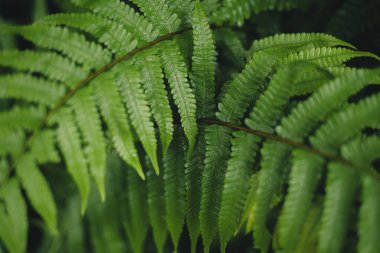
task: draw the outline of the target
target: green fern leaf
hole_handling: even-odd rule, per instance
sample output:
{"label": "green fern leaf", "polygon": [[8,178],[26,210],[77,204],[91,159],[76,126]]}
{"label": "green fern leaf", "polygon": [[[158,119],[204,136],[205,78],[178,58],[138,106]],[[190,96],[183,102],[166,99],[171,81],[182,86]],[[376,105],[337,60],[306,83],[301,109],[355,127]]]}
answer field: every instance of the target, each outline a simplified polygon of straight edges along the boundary
{"label": "green fern leaf", "polygon": [[215,35],[218,47],[220,48],[219,52],[232,62],[237,69],[237,70],[241,70],[244,66],[247,52],[243,45],[241,40],[238,35],[238,33],[229,28],[221,28],[216,30],[215,31]]}
{"label": "green fern leaf", "polygon": [[321,158],[301,150],[295,150],[293,153],[293,159],[290,177],[288,192],[286,196],[284,205],[277,225],[279,241],[280,246],[284,252],[295,252],[297,246],[300,239],[303,225],[307,217],[308,211],[311,207],[313,194],[319,180],[323,163],[323,159]]}
{"label": "green fern leaf", "polygon": [[16,154],[20,152],[23,146],[25,138],[25,136],[23,132],[19,130],[16,131],[12,130],[7,129],[0,131],[0,156],[4,156],[8,154]]}
{"label": "green fern leaf", "polygon": [[137,39],[140,45],[149,42],[153,40],[158,36],[158,32],[149,21],[142,16],[138,14],[135,10],[123,2],[119,0],[73,0],[74,3],[80,6],[87,8],[91,10],[95,13],[106,18],[113,20],[121,25]]}
{"label": "green fern leaf", "polygon": [[135,4],[139,6],[139,7],[147,18],[151,21],[154,26],[159,29],[160,35],[164,35],[168,33],[175,32],[180,25],[181,21],[177,17],[177,15],[172,13],[166,0],[132,0]]}
{"label": "green fern leaf", "polygon": [[21,253],[26,252],[27,246],[27,234],[28,228],[27,211],[27,207],[16,179],[11,179],[4,184],[1,188],[0,193],[0,199],[3,201],[0,205],[0,237],[5,245],[11,253]]}
{"label": "green fern leaf", "polygon": [[245,19],[249,18],[253,10],[254,1],[252,0],[226,0],[222,1],[223,5],[220,9],[219,7],[218,10],[214,12],[213,18],[212,20],[218,24],[220,24],[226,22],[230,23],[231,25],[235,25],[241,26],[243,23]]}
{"label": "green fern leaf", "polygon": [[[73,62],[66,58],[58,54],[53,52],[37,51],[30,51],[6,50],[4,51],[0,51],[0,66],[6,67],[10,67],[16,70],[23,71],[27,71],[33,73],[39,73],[53,80],[64,82],[66,86],[71,87],[75,85],[79,81],[85,78],[87,73]],[[21,57],[23,59],[20,61]]]}
{"label": "green fern leaf", "polygon": [[93,95],[93,90],[91,86],[82,89],[76,93],[74,97],[69,101],[74,111],[76,120],[83,136],[85,145],[85,152],[90,171],[97,185],[102,202],[106,199],[105,192],[106,157],[106,147],[101,125],[100,117],[96,107],[96,104]]}
{"label": "green fern leaf", "polygon": [[135,129],[144,148],[148,155],[157,174],[159,174],[159,169],[156,152],[157,150],[157,144],[153,122],[151,121],[151,117],[150,109],[148,105],[146,97],[141,86],[141,79],[137,67],[132,65],[131,62],[127,62],[117,70],[117,74],[116,81],[118,85],[130,116],[131,122]]}
{"label": "green fern leaf", "polygon": [[16,172],[21,181],[22,185],[25,190],[28,197],[34,209],[39,213],[46,223],[51,231],[55,234],[57,233],[57,212],[55,202],[51,191],[48,183],[43,175],[38,168],[33,160],[33,157],[27,154],[26,153],[19,161],[16,168]]}
{"label": "green fern leaf", "polygon": [[225,170],[227,165],[227,162],[230,152],[231,129],[218,126],[206,126],[205,130],[206,150],[205,167],[202,174],[202,183],[201,206],[199,215],[200,223],[200,228],[205,252],[208,252],[212,241],[217,232],[218,224],[218,216],[222,195]]}
{"label": "green fern leaf", "polygon": [[179,240],[183,228],[185,217],[185,160],[182,142],[182,136],[178,129],[175,131],[175,137],[172,142],[164,159],[164,184],[165,192],[166,214],[166,220],[168,229],[174,245],[174,252],[177,252]]}
{"label": "green fern leaf", "polygon": [[65,159],[68,172],[73,178],[79,190],[81,198],[81,213],[84,214],[87,206],[90,189],[90,184],[86,160],[81,146],[78,130],[73,117],[68,109],[61,109],[60,114],[56,116],[58,117],[59,127],[57,130],[57,137],[58,143]]}
{"label": "green fern leaf", "polygon": [[30,75],[19,73],[21,74],[13,74],[5,75],[0,77],[0,98],[10,98],[23,99],[30,102],[35,102],[51,106],[63,95],[64,91],[63,87],[55,83],[47,81],[43,79],[34,77]]}
{"label": "green fern leaf", "polygon": [[114,22],[105,19],[97,15],[89,13],[75,13],[71,14],[59,14],[51,15],[39,20],[37,24],[60,25],[64,25],[82,30],[92,35],[97,38],[100,43],[104,43],[110,50],[118,56],[121,56],[133,50],[137,45],[137,40],[133,40],[132,35],[126,31],[124,27]]}
{"label": "green fern leaf", "polygon": [[199,215],[201,198],[201,188],[202,174],[204,167],[204,163],[206,147],[205,138],[205,131],[203,126],[201,126],[198,135],[197,140],[194,151],[190,157],[186,164],[185,176],[186,192],[186,220],[190,238],[191,242],[191,252],[194,253],[196,252],[196,247],[198,239],[200,232]]}
{"label": "green fern leaf", "polygon": [[153,233],[153,237],[155,242],[156,248],[158,253],[164,253],[164,246],[167,236],[167,229],[165,208],[164,187],[164,182],[162,176],[158,176],[154,174],[153,169],[154,168],[150,168],[152,169],[147,171],[147,177],[148,199],[149,219],[152,227]]}
{"label": "green fern leaf", "polygon": [[160,133],[161,140],[163,153],[165,155],[173,136],[173,117],[164,83],[163,77],[163,73],[161,67],[160,58],[156,56],[156,50],[152,49],[148,51],[142,52],[136,57],[136,61],[140,71],[142,80],[143,87],[147,97],[148,102],[151,107],[153,117],[157,123]]}
{"label": "green fern leaf", "polygon": [[134,144],[134,139],[127,114],[121,98],[117,89],[113,74],[110,72],[101,74],[98,78],[94,80],[92,84],[94,88],[94,95],[102,116],[107,125],[110,136],[114,146],[122,159],[133,167],[142,178],[144,178],[144,174],[140,163],[136,148]]}
{"label": "green fern leaf", "polygon": [[194,52],[192,58],[192,82],[197,103],[197,117],[208,117],[212,116],[215,106],[214,102],[215,92],[215,82],[214,78],[215,74],[216,58],[216,54],[215,47],[211,31],[206,17],[200,4],[196,2],[193,17],[192,27],[193,25],[194,48]]}
{"label": "green fern leaf", "polygon": [[167,0],[167,4],[170,10],[177,15],[178,19],[182,20],[181,21],[182,26],[186,25],[191,24],[191,15],[193,11],[194,7],[194,1],[192,0]]}
{"label": "green fern leaf", "polygon": [[12,129],[17,130],[15,129],[33,130],[37,128],[42,119],[44,115],[44,111],[40,108],[34,107],[19,107],[17,106],[7,111],[0,112],[0,130],[7,129]]}
{"label": "green fern leaf", "polygon": [[55,133],[53,130],[46,130],[38,132],[37,132],[33,138],[30,142],[30,151],[33,157],[37,163],[41,164],[45,163],[50,162],[56,163],[60,161],[60,158],[55,146],[56,142],[56,138]]}
{"label": "green fern leaf", "polygon": [[128,205],[128,216],[124,226],[127,232],[128,238],[134,253],[143,253],[144,244],[148,231],[149,224],[147,194],[146,184],[142,180],[136,172],[129,168],[125,168],[127,169],[127,183]]}
{"label": "green fern leaf", "polygon": [[189,84],[187,78],[187,72],[177,45],[174,41],[165,41],[160,44],[160,53],[166,77],[168,78],[175,104],[177,105],[181,118],[181,123],[188,141],[189,143],[189,148],[188,155],[191,154],[194,147],[196,135],[198,130],[196,120],[196,104],[195,97]]}

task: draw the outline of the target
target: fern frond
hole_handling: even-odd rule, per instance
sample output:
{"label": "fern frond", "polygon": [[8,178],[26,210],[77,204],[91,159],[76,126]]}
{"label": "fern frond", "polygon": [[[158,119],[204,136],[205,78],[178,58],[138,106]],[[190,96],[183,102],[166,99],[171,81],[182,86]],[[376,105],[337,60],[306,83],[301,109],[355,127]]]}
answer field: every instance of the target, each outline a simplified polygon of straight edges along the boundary
{"label": "fern frond", "polygon": [[[349,219],[350,211],[354,197],[354,193],[358,185],[355,172],[342,164],[334,163],[329,164],[329,168],[327,180],[326,193],[321,221],[321,226],[319,232],[317,252],[320,253],[336,253],[340,252],[343,245],[344,236],[345,236]],[[330,239],[334,237],[334,241]]]}
{"label": "fern frond", "polygon": [[220,243],[222,252],[224,251],[227,243],[233,235],[239,224],[240,218],[243,212],[245,201],[247,197],[249,188],[249,184],[243,182],[245,179],[250,177],[255,167],[253,167],[258,149],[259,149],[257,143],[259,141],[259,137],[242,132],[235,132],[232,140],[231,157],[228,161],[224,182],[221,205],[219,213],[218,224]]}
{"label": "fern frond", "polygon": [[169,232],[171,236],[174,246],[174,252],[177,252],[179,240],[183,228],[185,217],[185,157],[182,142],[181,132],[177,129],[173,142],[172,142],[164,159],[164,176],[166,212],[166,220]]}
{"label": "fern frond", "polygon": [[174,101],[178,108],[181,118],[181,123],[185,134],[189,143],[189,148],[188,155],[192,152],[195,144],[195,140],[198,130],[196,119],[196,104],[195,97],[187,79],[187,73],[186,68],[183,62],[183,58],[179,52],[178,45],[172,41],[165,41],[160,44],[160,54],[164,68],[165,76],[168,78]]}
{"label": "fern frond", "polygon": [[116,81],[118,85],[125,103],[131,120],[131,124],[133,125],[146,152],[151,161],[156,173],[159,174],[159,169],[156,152],[157,150],[157,142],[153,123],[151,120],[151,114],[146,97],[141,86],[141,79],[137,67],[132,65],[130,62],[126,62],[117,70],[116,77]]}
{"label": "fern frond", "polygon": [[141,75],[143,87],[147,97],[148,102],[151,107],[153,117],[157,123],[160,133],[160,137],[162,145],[163,154],[165,155],[171,141],[173,137],[173,117],[164,83],[163,77],[163,73],[161,67],[160,58],[156,54],[156,49],[152,49],[148,51],[142,52],[136,56],[136,62],[139,67]]}
{"label": "fern frond", "polygon": [[222,196],[224,177],[228,159],[230,153],[231,129],[218,126],[206,126],[205,130],[206,150],[205,167],[202,174],[202,183],[201,204],[199,216],[200,222],[200,228],[205,252],[208,252],[212,241],[217,232],[218,222],[218,215]]}
{"label": "fern frond", "polygon": [[0,199],[3,201],[0,205],[0,237],[5,245],[11,253],[21,253],[26,252],[27,247],[27,234],[28,228],[27,211],[27,207],[22,195],[19,185],[16,179],[11,179],[1,186],[0,195]]}
{"label": "fern frond", "polygon": [[379,73],[375,70],[351,69],[353,70],[328,82],[319,89],[309,98],[305,101],[298,104],[287,117],[283,118],[281,124],[277,129],[277,131],[280,135],[285,136],[294,140],[300,140],[314,127],[316,122],[323,120],[332,112],[338,109],[345,103],[349,96],[354,94],[373,80]]}
{"label": "fern frond", "polygon": [[192,84],[194,88],[194,91],[197,102],[197,117],[208,117],[212,116],[215,104],[214,105],[215,91],[215,80],[214,80],[216,64],[216,53],[212,34],[206,17],[200,4],[196,2],[192,20],[194,43],[194,52],[192,58]]}
{"label": "fern frond", "polygon": [[98,78],[94,80],[92,84],[94,88],[94,95],[102,116],[107,125],[110,137],[116,150],[122,159],[136,170],[140,177],[144,177],[144,175],[134,143],[134,139],[127,114],[114,79],[114,75],[110,72],[101,74]]}
{"label": "fern frond", "polygon": [[93,95],[92,85],[84,88],[77,92],[73,98],[69,102],[72,107],[75,114],[75,117],[84,140],[86,157],[89,164],[90,171],[97,185],[102,202],[106,199],[105,192],[106,159],[106,146],[101,124],[100,118]]}
{"label": "fern frond", "polygon": [[212,20],[218,24],[221,24],[227,22],[233,25],[237,24],[236,25],[240,26],[243,24],[244,20],[250,17],[252,12],[253,12],[253,8],[255,1],[251,0],[226,0],[222,1],[223,5],[215,11]]}
{"label": "fern frond", "polygon": [[167,236],[167,229],[165,208],[164,185],[163,177],[155,175],[152,167],[151,169],[147,171],[147,179],[148,199],[149,219],[152,227],[153,233],[153,237],[155,242],[156,248],[158,253],[163,253],[164,247],[163,249]]}
{"label": "fern frond", "polygon": [[147,195],[147,191],[146,184],[142,180],[137,173],[129,168],[125,168],[127,169],[127,183],[128,205],[128,217],[125,224],[125,228],[127,232],[128,238],[131,245],[134,253],[143,253],[144,244],[148,231],[149,224]]}
{"label": "fern frond", "polygon": [[132,34],[128,33],[123,26],[120,25],[115,22],[105,19],[95,14],[89,13],[74,13],[70,14],[60,14],[50,15],[41,19],[37,22],[38,24],[57,25],[64,25],[70,27],[76,28],[84,31],[90,34],[96,38],[99,42],[104,44],[114,53],[118,56],[121,56],[133,50],[137,45],[137,40],[132,38]]}
{"label": "fern frond", "polygon": [[188,229],[191,242],[191,252],[194,253],[196,252],[196,247],[198,239],[200,232],[199,215],[201,199],[201,192],[202,174],[204,167],[204,162],[206,149],[205,136],[205,130],[203,126],[201,126],[198,135],[197,140],[194,151],[190,157],[186,164],[185,176],[186,192],[186,221]]}
{"label": "fern frond", "polygon": [[159,29],[160,35],[164,35],[173,32],[177,30],[181,23],[176,14],[172,13],[166,0],[132,0],[142,11],[147,18],[147,19],[151,21],[154,26]]}
{"label": "fern frond", "polygon": [[[310,138],[311,143],[317,148],[327,150],[338,147],[348,140],[355,133],[356,133],[365,127],[370,126],[371,122],[379,122],[380,120],[378,116],[380,113],[380,94],[376,94],[358,102],[357,104],[350,105],[327,120],[327,122],[318,129],[313,137]],[[330,134],[338,130],[336,134],[332,135]]]}
{"label": "fern frond", "polygon": [[25,136],[23,132],[19,130],[12,130],[7,129],[0,131],[0,156],[4,156],[8,154],[12,154],[13,155],[19,153],[23,145],[24,139],[25,141]]}
{"label": "fern frond", "polygon": [[79,81],[85,78],[87,73],[81,68],[67,58],[63,57],[58,54],[53,52],[39,51],[32,51],[26,50],[22,51],[16,50],[7,50],[3,51],[0,51],[0,66],[12,68],[16,70],[42,74],[52,80],[60,81],[64,83],[69,87],[73,86]]}
{"label": "fern frond", "polygon": [[47,26],[35,24],[34,25],[19,27],[9,27],[10,32],[18,34],[22,36],[26,39],[43,48],[51,49],[59,51],[68,56],[75,61],[82,64],[86,69],[99,68],[107,64],[111,58],[111,53],[96,43],[87,41],[83,35],[69,31],[67,28],[51,26]]}
{"label": "fern frond", "polygon": [[219,48],[219,52],[232,62],[238,70],[242,69],[244,65],[247,52],[243,45],[241,40],[238,36],[238,33],[229,28],[222,28],[215,30],[215,34],[217,45]]}
{"label": "fern frond", "polygon": [[45,163],[50,162],[56,163],[60,161],[60,158],[55,146],[56,144],[56,139],[55,132],[52,130],[45,130],[37,133],[31,141],[30,144],[30,151],[32,156],[35,160],[37,163],[41,164]]}
{"label": "fern frond", "polygon": [[182,26],[189,24],[191,24],[191,15],[193,11],[194,7],[194,1],[192,0],[167,0],[167,4],[168,6],[172,11],[172,12],[176,14],[178,19],[182,20],[181,21]]}
{"label": "fern frond", "polygon": [[41,216],[48,226],[52,233],[57,234],[57,211],[54,199],[48,183],[43,175],[33,160],[33,157],[29,154],[25,154],[18,163],[16,167],[16,172],[21,181],[22,186],[25,190],[28,197],[33,207]]}
{"label": "fern frond", "polygon": [[44,112],[42,108],[36,107],[21,107],[17,106],[9,110],[0,112],[0,130],[7,129],[17,129],[32,130],[36,129],[44,116]]}
{"label": "fern frond", "polygon": [[142,16],[138,14],[135,10],[123,2],[119,0],[73,0],[74,3],[80,6],[91,10],[95,13],[103,17],[113,20],[119,24],[123,25],[127,31],[134,35],[134,36],[138,41],[139,45],[152,41],[158,36],[158,30],[146,19]]}
{"label": "fern frond", "polygon": [[0,77],[0,98],[9,98],[22,99],[31,102],[36,102],[44,105],[51,106],[64,94],[64,88],[58,84],[41,78],[37,78],[27,74],[17,73],[19,74],[11,74],[5,75]]}
{"label": "fern frond", "polygon": [[245,231],[246,234],[252,231],[255,217],[254,212],[254,207],[256,198],[255,197],[255,193],[258,185],[259,173],[260,172],[256,172],[251,175],[248,183],[249,185],[249,189],[242,214],[240,223],[238,228],[240,231],[240,229],[246,222]]}
{"label": "fern frond", "polygon": [[318,183],[321,173],[323,162],[321,158],[301,150],[295,150],[293,153],[293,159],[288,190],[279,220],[277,225],[280,248],[282,248],[284,252],[295,252],[297,246],[300,239],[303,225],[307,217],[308,211],[311,208],[314,191]]}
{"label": "fern frond", "polygon": [[322,48],[314,48],[308,49],[295,53],[293,53],[281,59],[280,63],[284,64],[296,61],[306,60],[317,64],[323,67],[327,67],[338,66],[347,61],[353,58],[360,57],[369,57],[374,58],[380,60],[379,57],[371,53],[359,51],[355,51],[350,49],[344,48],[320,47]]}
{"label": "fern frond", "polygon": [[289,49],[304,50],[308,48],[319,48],[326,47],[343,46],[355,49],[353,45],[338,39],[335,37],[327,34],[319,33],[296,33],[292,34],[279,34],[267,37],[263,39],[254,41],[250,50],[250,53],[252,53],[264,50],[280,50]]}
{"label": "fern frond", "polygon": [[81,198],[81,213],[83,214],[85,211],[87,206],[90,189],[90,184],[86,160],[81,146],[78,130],[73,117],[68,109],[61,109],[60,114],[56,116],[59,124],[57,131],[57,138],[59,146],[62,152],[66,162],[67,169],[69,173],[73,178],[79,190]]}

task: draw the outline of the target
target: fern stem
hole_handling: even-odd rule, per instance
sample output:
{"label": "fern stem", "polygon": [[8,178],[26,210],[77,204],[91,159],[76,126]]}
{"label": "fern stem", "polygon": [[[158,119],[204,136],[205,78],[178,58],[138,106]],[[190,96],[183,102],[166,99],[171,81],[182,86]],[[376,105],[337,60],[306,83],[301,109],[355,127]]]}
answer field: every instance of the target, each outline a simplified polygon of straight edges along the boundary
{"label": "fern stem", "polygon": [[371,177],[376,180],[380,181],[380,175],[374,170],[364,167],[360,166],[349,161],[340,156],[329,153],[323,151],[307,145],[303,143],[297,142],[288,138],[258,130],[254,130],[241,126],[226,122],[220,121],[215,119],[207,118],[198,119],[198,123],[203,123],[228,127],[237,130],[242,131],[262,137],[268,139],[278,142],[286,144],[295,148],[301,149],[306,151],[317,155],[329,160],[335,161],[346,166],[351,168],[359,172],[359,173],[363,173]]}

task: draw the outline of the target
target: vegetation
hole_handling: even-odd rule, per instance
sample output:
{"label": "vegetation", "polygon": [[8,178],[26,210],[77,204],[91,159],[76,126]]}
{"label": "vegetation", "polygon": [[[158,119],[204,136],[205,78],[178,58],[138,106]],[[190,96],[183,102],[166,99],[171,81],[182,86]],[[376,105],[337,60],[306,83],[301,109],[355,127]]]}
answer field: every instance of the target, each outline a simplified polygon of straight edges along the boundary
{"label": "vegetation", "polygon": [[[18,24],[17,18],[0,21],[0,198],[0,252],[135,252],[300,252],[332,253],[345,252],[376,253],[380,247],[380,177],[379,173],[380,145],[380,100],[379,35],[373,32],[380,27],[378,1],[216,0],[74,0],[57,3],[35,0],[31,24]],[[306,19],[311,12],[326,13],[326,20]],[[323,23],[324,29],[313,29]],[[352,42],[360,44],[357,49]]]}

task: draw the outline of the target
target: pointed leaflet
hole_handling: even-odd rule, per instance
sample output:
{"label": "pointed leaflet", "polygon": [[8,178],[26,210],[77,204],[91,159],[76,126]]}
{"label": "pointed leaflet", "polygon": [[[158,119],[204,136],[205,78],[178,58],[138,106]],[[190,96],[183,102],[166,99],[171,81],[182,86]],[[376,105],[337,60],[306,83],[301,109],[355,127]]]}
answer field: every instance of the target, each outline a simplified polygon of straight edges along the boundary
{"label": "pointed leaflet", "polygon": [[153,169],[149,163],[149,167],[147,173],[148,202],[149,219],[152,227],[153,233],[153,237],[155,242],[156,248],[158,253],[164,253],[164,248],[165,242],[167,238],[167,229],[165,208],[164,183],[162,176],[158,176],[154,173]]}
{"label": "pointed leaflet", "polygon": [[29,154],[25,154],[18,163],[16,167],[16,171],[17,175],[21,180],[22,185],[33,207],[41,216],[47,224],[51,232],[55,234],[57,233],[57,211],[54,199],[49,185],[45,178],[33,160],[33,157]]}
{"label": "pointed leaflet", "polygon": [[84,139],[85,147],[85,152],[91,174],[94,178],[98,188],[102,201],[105,201],[105,185],[106,163],[106,146],[104,138],[99,114],[94,99],[92,85],[81,89],[71,98],[69,102],[73,109],[77,123]]}
{"label": "pointed leaflet", "polygon": [[49,162],[57,163],[61,160],[60,159],[58,152],[56,148],[56,140],[55,131],[53,130],[46,130],[38,132],[37,132],[33,138],[30,143],[30,150],[31,154],[37,163],[41,164]]}
{"label": "pointed leaflet", "polygon": [[195,97],[187,79],[187,71],[183,61],[183,58],[179,51],[178,46],[174,41],[165,41],[160,44],[160,54],[163,64],[165,75],[168,78],[172,94],[173,94],[175,104],[177,105],[181,118],[181,124],[189,143],[189,147],[188,156],[192,151],[193,150],[198,129],[196,119],[196,106]]}
{"label": "pointed leaflet", "polygon": [[185,176],[186,192],[186,221],[189,234],[191,242],[191,252],[195,253],[198,239],[200,231],[199,216],[201,196],[201,188],[202,174],[204,167],[204,163],[206,147],[205,138],[204,126],[200,126],[200,127],[194,151],[190,157],[186,164]]}
{"label": "pointed leaflet", "polygon": [[136,57],[137,64],[141,73],[142,82],[143,86],[149,105],[151,106],[152,114],[158,126],[160,134],[162,146],[163,154],[165,154],[167,150],[172,139],[173,133],[173,117],[171,109],[169,103],[168,95],[164,85],[163,74],[161,67],[160,58],[154,54],[156,54],[156,49],[149,49],[151,50],[146,50],[140,53]]}
{"label": "pointed leaflet", "polygon": [[134,139],[127,114],[120,95],[117,88],[113,73],[107,72],[101,75],[92,82],[94,89],[94,95],[102,116],[107,125],[113,145],[123,160],[134,168],[141,177],[144,178],[144,174],[140,163],[136,148],[134,144]]}
{"label": "pointed leaflet", "polygon": [[0,199],[3,203],[0,203],[0,238],[11,253],[22,253],[26,252],[27,244],[27,232],[28,228],[27,209],[26,204],[24,200],[20,189],[16,179],[11,179],[4,184],[0,189]]}
{"label": "pointed leaflet", "polygon": [[194,46],[194,50],[192,58],[192,84],[194,88],[195,97],[197,102],[197,117],[211,117],[213,113],[215,106],[214,100],[215,96],[215,83],[214,76],[215,78],[216,55],[215,47],[212,32],[210,28],[206,17],[199,3],[196,3],[193,15],[193,20],[192,24],[193,28]]}
{"label": "pointed leaflet", "polygon": [[118,65],[116,80],[127,108],[131,121],[143,146],[157,174],[159,174],[159,170],[156,151],[157,151],[157,144],[153,122],[151,120],[152,116],[147,101],[146,95],[145,95],[141,86],[141,81],[140,74],[137,67],[131,64],[134,62],[125,62]]}
{"label": "pointed leaflet", "polygon": [[65,108],[60,110],[59,115],[57,115],[58,119],[59,126],[57,132],[57,138],[59,146],[62,152],[66,162],[67,169],[69,173],[73,178],[79,190],[81,198],[81,212],[83,215],[86,209],[89,195],[90,187],[90,183],[87,166],[87,163],[81,146],[79,133],[73,117],[69,109]]}
{"label": "pointed leaflet", "polygon": [[44,115],[43,109],[39,107],[27,106],[29,107],[22,107],[16,106],[11,109],[7,111],[0,112],[0,131],[4,129],[16,129],[33,130],[38,127],[38,125],[41,121]]}
{"label": "pointed leaflet", "polygon": [[174,245],[174,252],[177,252],[180,235],[183,228],[185,217],[185,160],[182,139],[182,134],[178,128],[175,132],[175,137],[172,142],[164,159],[164,184],[165,192],[166,214],[166,218],[168,229]]}

